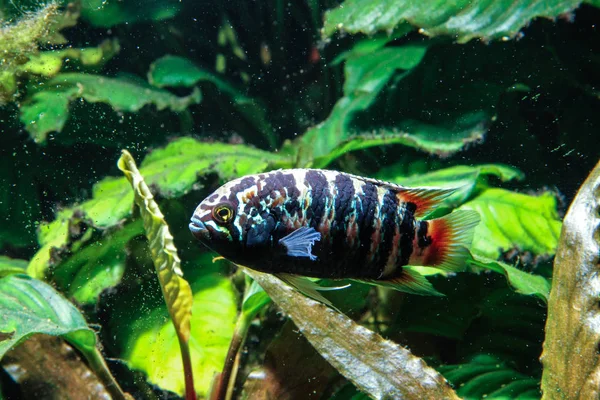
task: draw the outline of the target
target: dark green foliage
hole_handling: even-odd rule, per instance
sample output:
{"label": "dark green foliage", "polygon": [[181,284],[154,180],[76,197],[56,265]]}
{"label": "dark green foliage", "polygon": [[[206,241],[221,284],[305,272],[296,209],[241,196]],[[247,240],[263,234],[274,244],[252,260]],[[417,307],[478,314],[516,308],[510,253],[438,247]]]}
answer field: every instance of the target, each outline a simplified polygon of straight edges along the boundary
{"label": "dark green foliage", "polygon": [[[351,288],[323,294],[357,322],[408,348],[444,375],[461,398],[539,398],[540,356],[551,275],[550,265],[560,233],[562,213],[600,154],[599,42],[597,1],[555,0],[544,2],[479,0],[429,3],[415,0],[255,1],[88,0],[80,2],[0,1],[0,138],[0,293],[0,354],[35,332],[58,334],[95,358],[93,323],[106,357],[124,361],[114,374],[126,390],[147,399],[165,389],[182,395],[184,386],[177,339],[155,275],[139,211],[134,211],[132,188],[116,167],[121,148],[130,150],[165,217],[193,293],[190,347],[197,393],[207,396],[214,373],[221,371],[237,318],[247,336],[233,398],[249,393],[285,393],[286,377],[300,367],[264,360],[264,353],[283,323],[261,288],[194,242],[186,226],[196,205],[218,185],[239,176],[282,168],[331,168],[412,186],[457,188],[428,218],[438,217],[457,208],[476,210],[481,216],[465,272],[450,276],[419,269],[445,297],[413,296],[353,283]],[[341,367],[339,338],[365,330],[344,331],[341,320],[336,342],[326,343],[319,351],[363,390],[385,361],[357,373],[351,365]],[[369,398],[332,371],[317,377],[318,398],[340,400]],[[323,331],[323,321],[302,321],[304,332]],[[250,372],[266,370],[268,379],[254,381]],[[311,312],[298,301],[299,314]],[[341,282],[320,282],[333,287]]]}

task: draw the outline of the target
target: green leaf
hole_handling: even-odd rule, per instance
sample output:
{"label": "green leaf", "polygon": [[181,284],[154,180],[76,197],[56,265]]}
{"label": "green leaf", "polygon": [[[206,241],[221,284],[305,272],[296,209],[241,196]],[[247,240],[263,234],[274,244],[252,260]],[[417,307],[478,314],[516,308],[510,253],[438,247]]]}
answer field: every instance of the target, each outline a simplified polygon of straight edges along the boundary
{"label": "green leaf", "polygon": [[[129,241],[136,236],[143,234],[142,220],[139,219],[116,231],[108,234],[96,240],[91,240],[81,247],[82,240],[71,254],[63,255],[60,251],[53,254],[53,265],[48,274],[50,279],[61,291],[82,304],[90,304],[95,303],[102,290],[115,286],[120,282],[125,270],[126,252],[126,246]],[[57,263],[56,258],[65,260]]]}
{"label": "green leaf", "polygon": [[48,133],[54,131],[61,132],[68,118],[69,110],[69,103],[78,98],[82,98],[89,102],[101,102],[109,104],[116,111],[135,112],[147,105],[154,105],[158,110],[169,109],[176,112],[181,112],[189,106],[200,102],[201,96],[198,90],[185,97],[179,97],[167,91],[122,78],[110,78],[96,75],[77,73],[63,73],[54,78],[47,84],[54,89],[43,90],[34,94],[21,108],[21,120],[35,141],[42,144],[46,141]]}
{"label": "green leaf", "polygon": [[189,346],[190,334],[190,323],[193,299],[190,284],[184,279],[180,266],[180,260],[171,233],[162,213],[143,177],[140,173],[131,154],[124,149],[118,163],[118,168],[123,172],[133,188],[134,194],[134,200],[139,209],[150,246],[150,251],[166,305],[177,336],[181,352],[184,370],[182,376],[185,383],[186,397],[196,397],[193,385],[189,386],[185,376],[193,377]]}
{"label": "green leaf", "polygon": [[420,2],[416,0],[347,0],[337,8],[327,12],[322,32],[325,37],[330,37],[336,32],[356,34],[361,33],[371,35],[379,31],[391,31],[401,24],[408,23],[419,28],[420,33],[430,36],[449,35],[461,44],[475,38],[486,40],[500,39],[507,40],[517,35],[522,28],[538,17],[555,18],[580,6],[581,0],[551,0],[534,3],[528,0],[509,1],[465,0],[449,2],[445,1],[429,2]]}
{"label": "green leaf", "polygon": [[252,281],[249,288],[245,294],[242,304],[242,313],[247,315],[246,319],[250,319],[254,317],[259,311],[271,302],[271,300],[267,293],[264,290],[256,281]]}
{"label": "green leaf", "polygon": [[109,39],[101,43],[98,47],[80,48],[70,48],[46,51],[30,56],[29,61],[20,67],[21,71],[46,77],[52,77],[59,73],[63,67],[66,58],[70,64],[74,63],[76,67],[86,67],[93,66],[97,67],[101,66],[119,52],[120,47],[117,39]]}
{"label": "green leaf", "polygon": [[[221,275],[213,273],[205,274],[190,282],[193,292],[190,346],[196,392],[201,396],[206,396],[213,376],[222,369],[227,351],[233,334],[237,311],[237,304],[234,288],[230,281]],[[166,308],[162,305],[150,311],[136,312],[142,305],[124,305],[130,312],[123,313],[123,317],[118,317],[114,322],[118,327],[117,340],[121,341],[124,352],[121,356],[130,367],[144,371],[148,375],[148,379],[162,388],[181,394],[184,388],[183,373],[176,334],[173,325],[169,322]]]}
{"label": "green leaf", "polygon": [[494,399],[526,399],[531,400],[540,398],[539,380],[516,371],[501,360],[492,356],[482,354],[473,357],[469,363],[453,365],[444,365],[437,368],[450,382],[457,390],[457,394],[465,400]]}
{"label": "green leaf", "polygon": [[257,100],[246,95],[222,78],[213,72],[199,67],[186,58],[168,55],[157,60],[152,64],[148,73],[148,81],[152,84],[158,87],[191,87],[199,83],[205,82],[213,84],[219,92],[228,97],[236,110],[238,112],[266,138],[271,146],[275,146],[276,140],[272,127],[267,117],[266,111],[266,107]]}
{"label": "green leaf", "polygon": [[172,18],[178,14],[182,6],[181,2],[174,0],[154,0],[150,1],[138,0],[87,0],[82,3],[82,17],[95,26],[108,28],[120,24],[129,24],[144,21],[157,21]]}
{"label": "green leaf", "polygon": [[21,259],[16,259],[1,255],[0,256],[0,278],[13,274],[24,274],[27,267],[28,261]]}
{"label": "green leaf", "polygon": [[464,203],[470,197],[487,187],[487,177],[496,177],[503,182],[514,180],[523,180],[524,174],[515,168],[506,165],[498,164],[481,164],[483,165],[472,166],[460,165],[433,171],[423,174],[417,174],[409,176],[398,175],[398,166],[393,166],[381,169],[377,175],[379,179],[396,183],[410,187],[427,187],[450,188],[458,188],[455,193],[443,201],[442,205],[449,207],[454,207]]}
{"label": "green leaf", "polygon": [[[163,197],[170,198],[180,197],[194,189],[203,188],[198,181],[200,177],[216,173],[224,182],[243,175],[261,172],[270,168],[289,166],[291,162],[286,157],[240,145],[232,145],[217,143],[204,143],[191,138],[182,138],[172,142],[164,148],[155,150],[147,156],[141,164],[140,171],[149,185],[156,188]],[[60,248],[69,242],[69,224],[76,210],[82,211],[95,227],[106,228],[116,225],[131,213],[133,197],[130,187],[125,178],[107,177],[94,186],[92,198],[77,206],[61,211],[54,222],[41,224],[39,230],[39,241],[42,247],[31,260],[28,271],[32,276],[43,277],[50,257],[50,250],[54,247]]]}
{"label": "green leaf", "polygon": [[244,271],[261,285],[277,305],[290,316],[298,328],[319,353],[336,369],[360,389],[374,398],[432,398],[459,399],[454,392],[440,376],[421,359],[412,355],[408,350],[359,325],[344,315],[301,294],[272,275],[250,270]]}
{"label": "green leaf", "polygon": [[471,260],[468,260],[467,263],[478,267],[494,271],[501,274],[505,275],[509,282],[510,286],[514,288],[516,292],[525,295],[533,295],[538,297],[547,302],[549,297],[551,285],[549,280],[541,276],[528,273],[505,263],[488,259],[481,257],[475,257]]}
{"label": "green leaf", "polygon": [[42,282],[25,275],[10,275],[0,279],[0,360],[8,350],[33,334],[40,333],[62,337],[91,358],[95,352],[96,337],[93,331],[89,329],[81,313],[50,286]]}
{"label": "green leaf", "polygon": [[323,161],[314,163],[317,167],[326,165],[329,153],[353,135],[349,130],[351,120],[357,112],[366,110],[373,102],[380,91],[398,70],[410,70],[420,63],[428,47],[423,44],[411,44],[400,47],[385,48],[371,54],[349,57],[346,62],[345,69],[344,97],[338,100],[327,120],[306,132],[299,141],[300,153],[300,165],[306,165],[314,159],[325,157]]}
{"label": "green leaf", "polygon": [[471,250],[473,254],[493,259],[498,259],[502,253],[515,248],[520,252],[530,252],[536,255],[553,255],[556,249],[557,243],[561,228],[561,224],[556,209],[556,198],[551,194],[546,192],[539,196],[531,196],[500,189],[487,189],[476,198],[462,205],[459,209],[468,209],[477,211],[480,215],[482,220],[476,228],[473,243]]}

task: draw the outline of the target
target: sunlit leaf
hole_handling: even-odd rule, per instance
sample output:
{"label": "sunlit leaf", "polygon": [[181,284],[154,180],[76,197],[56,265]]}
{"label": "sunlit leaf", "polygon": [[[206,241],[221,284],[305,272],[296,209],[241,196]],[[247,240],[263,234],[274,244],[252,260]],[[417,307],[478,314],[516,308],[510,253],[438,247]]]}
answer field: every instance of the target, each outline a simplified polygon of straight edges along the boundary
{"label": "sunlit leaf", "polygon": [[55,336],[61,336],[87,355],[93,354],[95,350],[96,337],[93,331],[89,329],[82,315],[78,310],[51,287],[47,284],[24,275],[10,275],[0,279],[0,359],[11,348],[35,333],[42,333]]}
{"label": "sunlit leaf", "polygon": [[474,257],[474,259],[468,261],[469,264],[505,275],[510,285],[518,293],[525,295],[533,295],[539,297],[547,303],[551,286],[550,281],[543,277],[520,270],[514,266],[501,262],[488,259],[481,257]]}
{"label": "sunlit leaf", "polygon": [[527,251],[537,255],[551,255],[555,252],[560,231],[561,225],[556,209],[556,199],[551,193],[544,193],[539,196],[532,196],[513,192],[501,189],[487,189],[474,199],[462,205],[459,209],[468,209],[477,211],[481,217],[481,222],[476,228],[472,248],[473,254],[482,256],[492,259],[496,259],[504,252],[512,249],[516,249],[521,252]]}
{"label": "sunlit leaf", "polygon": [[63,67],[67,58],[70,64],[83,67],[96,66],[101,66],[113,57],[120,49],[118,41],[114,39],[102,42],[98,47],[78,48],[69,48],[57,50],[53,50],[41,52],[30,57],[28,62],[19,67],[20,71],[47,77],[52,77],[59,73]]}
{"label": "sunlit leaf", "polygon": [[152,84],[159,87],[190,87],[203,82],[213,84],[217,90],[228,98],[236,110],[266,138],[271,146],[275,145],[276,141],[272,127],[266,115],[266,107],[259,101],[248,96],[228,82],[222,77],[211,71],[199,67],[186,58],[169,55],[167,55],[154,62],[151,66],[148,75],[148,81]]}
{"label": "sunlit leaf", "polygon": [[522,374],[497,358],[484,354],[473,357],[468,363],[462,364],[441,366],[437,368],[457,389],[457,394],[465,400],[494,399],[527,399],[532,400],[541,398],[538,379]]}
{"label": "sunlit leaf", "polygon": [[391,31],[398,26],[407,23],[419,28],[419,32],[428,36],[447,35],[462,43],[475,38],[480,38],[485,40],[500,39],[506,40],[517,35],[519,31],[537,17],[555,18],[580,6],[581,0],[551,0],[532,4],[529,0],[507,1],[465,0],[450,2],[420,2],[416,0],[346,0],[337,8],[326,12],[323,33],[324,37],[331,36],[336,32],[373,34],[379,31]]}
{"label": "sunlit leaf", "polygon": [[358,387],[375,398],[436,398],[459,399],[444,379],[431,368],[427,366],[423,360],[414,356],[406,349],[357,324],[347,317],[301,294],[271,275],[249,270],[245,271],[261,285],[277,305],[290,316],[298,328],[323,357],[343,375]]}
{"label": "sunlit leaf", "polygon": [[[180,345],[184,369],[183,377],[188,375],[193,377],[191,367],[189,355],[190,323],[193,299],[190,286],[184,278],[180,266],[180,260],[171,233],[162,213],[143,177],[140,173],[131,154],[124,149],[118,162],[118,166],[128,179],[134,191],[134,200],[140,211],[144,227],[150,246],[150,250],[165,302]],[[195,396],[194,387],[189,387],[186,382],[185,392]]]}
{"label": "sunlit leaf", "polygon": [[8,275],[14,274],[25,273],[27,266],[28,262],[27,260],[11,258],[6,256],[0,255],[0,279]]}
{"label": "sunlit leaf", "polygon": [[125,268],[127,242],[136,236],[143,234],[142,220],[137,220],[132,223],[127,224],[124,228],[98,239],[91,240],[82,247],[78,247],[73,254],[54,254],[52,258],[65,258],[63,262],[53,265],[48,274],[53,283],[64,293],[75,299],[78,303],[85,304],[94,303],[102,290],[115,286],[119,283],[123,275]]}
{"label": "sunlit leaf", "polygon": [[21,108],[21,120],[35,141],[42,143],[46,141],[48,133],[54,131],[61,132],[68,118],[70,102],[78,98],[82,98],[89,102],[100,102],[109,104],[116,111],[135,112],[148,105],[154,105],[158,110],[169,109],[176,112],[183,111],[189,106],[200,102],[201,98],[200,92],[196,90],[188,96],[179,97],[167,91],[127,79],[119,78],[110,78],[97,75],[77,73],[65,73],[57,76],[47,83],[50,89],[37,92]]}
{"label": "sunlit leaf", "polygon": [[[229,180],[239,176],[260,172],[273,167],[290,165],[290,160],[286,157],[240,145],[232,145],[217,143],[204,143],[191,138],[180,138],[161,149],[157,149],[148,155],[141,164],[140,171],[149,185],[157,188],[162,196],[169,198],[180,197],[194,189],[200,189],[199,177],[216,174],[223,180]],[[107,228],[117,224],[131,213],[133,197],[130,187],[125,178],[107,177],[94,186],[92,198],[77,206],[61,211],[54,222],[40,225],[39,243],[43,246],[32,259],[28,271],[32,276],[43,277],[49,261],[51,247],[63,247],[69,240],[68,226],[76,209],[82,211],[95,227]]]}
{"label": "sunlit leaf", "polygon": [[[194,372],[195,388],[199,395],[205,396],[209,388],[213,375],[222,369],[229,344],[232,338],[237,312],[237,303],[234,288],[229,280],[216,273],[198,275],[191,283],[193,294],[190,345],[191,358]],[[117,340],[123,343],[121,356],[130,367],[146,372],[150,381],[163,388],[182,394],[184,389],[183,371],[176,334],[172,324],[168,320],[168,313],[163,305],[150,311],[134,313],[141,305],[124,305],[129,312],[123,313],[119,312],[114,323],[118,326]]]}

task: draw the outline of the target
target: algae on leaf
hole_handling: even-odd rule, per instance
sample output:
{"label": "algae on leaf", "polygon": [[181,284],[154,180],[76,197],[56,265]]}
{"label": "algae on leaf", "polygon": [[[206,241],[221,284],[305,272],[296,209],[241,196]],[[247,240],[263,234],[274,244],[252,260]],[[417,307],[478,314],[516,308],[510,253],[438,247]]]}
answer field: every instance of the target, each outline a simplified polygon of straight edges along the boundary
{"label": "algae on leaf", "polygon": [[[34,94],[32,98],[23,104],[21,110],[21,120],[34,140],[39,143],[45,143],[48,133],[55,131],[60,132],[67,121],[69,113],[69,103],[77,98],[81,98],[89,102],[101,102],[109,104],[116,111],[135,112],[147,105],[154,105],[158,110],[169,109],[176,112],[184,111],[188,106],[201,102],[201,95],[199,90],[194,90],[189,96],[179,97],[167,91],[122,78],[110,78],[98,75],[75,73],[65,73],[57,76],[46,84],[54,88],[40,91]],[[47,114],[44,110],[50,110]]]}
{"label": "algae on leaf", "polygon": [[417,0],[345,0],[338,8],[328,11],[325,16],[323,35],[328,38],[336,32],[373,34],[379,31],[390,31],[407,23],[419,28],[419,32],[429,36],[447,35],[462,43],[477,38],[485,40],[501,39],[505,40],[515,37],[522,28],[538,17],[554,18],[573,10],[581,4],[581,0],[550,0],[535,2],[528,0],[471,0],[424,2]]}

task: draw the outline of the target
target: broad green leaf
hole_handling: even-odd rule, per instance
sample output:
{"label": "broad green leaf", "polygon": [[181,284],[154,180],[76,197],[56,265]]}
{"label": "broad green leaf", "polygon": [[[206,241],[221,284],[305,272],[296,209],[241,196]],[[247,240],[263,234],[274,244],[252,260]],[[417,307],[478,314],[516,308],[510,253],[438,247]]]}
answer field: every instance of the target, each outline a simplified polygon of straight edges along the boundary
{"label": "broad green leaf", "polygon": [[532,400],[541,398],[538,379],[523,374],[512,368],[501,360],[492,356],[482,354],[474,357],[467,363],[454,365],[444,365],[437,368],[457,389],[457,394],[465,400],[494,399],[511,399]]}
{"label": "broad green leaf", "polygon": [[360,389],[374,398],[432,398],[459,399],[441,376],[431,368],[427,366],[423,360],[414,356],[406,349],[359,325],[347,317],[301,294],[272,275],[250,270],[245,271],[262,286],[277,305],[290,316],[298,328],[319,353],[336,369]]}
{"label": "broad green leaf", "polygon": [[[202,275],[191,283],[193,294],[191,329],[191,335],[189,343],[196,391],[201,396],[206,396],[213,376],[222,369],[227,351],[233,334],[237,312],[237,305],[234,287],[228,279],[218,274],[213,273]],[[167,310],[162,306],[151,311],[134,314],[134,321],[116,321],[119,325],[119,340],[124,342],[122,357],[130,367],[144,371],[148,376],[149,380],[161,387],[182,394],[184,389],[183,372],[176,334],[172,324],[168,320]],[[136,307],[130,307],[133,313]]]}
{"label": "broad green leaf", "polygon": [[457,188],[456,193],[444,200],[443,205],[450,207],[454,207],[463,203],[474,194],[481,190],[487,188],[486,178],[491,176],[496,177],[503,182],[514,180],[523,180],[524,174],[515,168],[506,165],[498,164],[483,164],[474,166],[460,165],[433,171],[423,174],[417,174],[409,176],[402,176],[397,173],[397,166],[381,169],[377,176],[380,179],[396,183],[410,187],[424,187]]}
{"label": "broad green leaf", "polygon": [[481,217],[481,222],[476,228],[471,250],[474,255],[486,257],[492,259],[498,259],[502,253],[512,249],[516,249],[521,252],[530,252],[536,255],[551,255],[555,252],[560,231],[561,225],[556,209],[556,199],[551,193],[544,193],[539,196],[532,196],[499,189],[488,189],[472,200],[463,205],[458,209],[468,209],[477,211]]}
{"label": "broad green leaf", "polygon": [[481,257],[475,257],[471,260],[467,261],[468,264],[497,272],[506,276],[510,285],[518,293],[525,295],[533,295],[538,297],[547,302],[549,297],[551,284],[549,280],[541,276],[525,272],[515,267],[502,262],[492,260]]}
{"label": "broad green leaf", "polygon": [[373,34],[379,31],[391,31],[400,25],[408,23],[418,28],[420,33],[430,36],[449,35],[461,44],[475,38],[486,40],[500,39],[507,40],[517,35],[521,29],[527,25],[535,18],[542,17],[553,19],[578,7],[582,0],[551,0],[540,2],[532,2],[528,0],[508,1],[469,0],[425,2],[414,0],[346,0],[337,8],[327,12],[322,33],[326,37],[332,36],[335,32]]}
{"label": "broad green leaf", "polygon": [[174,0],[154,0],[150,1],[144,0],[87,0],[82,3],[82,17],[95,26],[104,27],[110,27],[120,24],[129,24],[144,21],[157,21],[172,18],[178,14],[182,6],[181,2]]}
{"label": "broad green leaf", "polygon": [[167,55],[154,62],[151,66],[148,75],[148,81],[152,84],[158,87],[191,87],[197,84],[204,82],[213,84],[219,92],[228,97],[236,110],[266,138],[271,146],[275,146],[276,140],[272,127],[266,115],[266,107],[257,100],[246,95],[214,72],[199,67],[187,59],[182,57]]}
{"label": "broad green leaf", "polygon": [[200,92],[196,90],[188,96],[179,97],[167,91],[122,78],[110,78],[96,75],[77,73],[65,73],[54,77],[47,85],[53,89],[40,91],[22,105],[20,119],[36,142],[42,143],[46,141],[48,133],[54,131],[61,132],[68,118],[69,110],[69,103],[77,98],[81,98],[89,102],[101,102],[109,104],[116,111],[135,112],[147,105],[154,105],[158,110],[169,109],[176,112],[181,112],[189,106],[200,102],[201,98]]}
{"label": "broad green leaf", "polygon": [[80,312],[49,285],[25,275],[10,275],[0,279],[0,359],[11,348],[35,333],[40,333],[62,337],[88,356],[94,356],[96,339],[94,332],[89,328]]}
{"label": "broad green leaf", "polygon": [[[140,171],[149,185],[157,188],[162,196],[169,198],[180,197],[194,189],[201,189],[199,178],[211,174],[217,174],[223,182],[243,175],[261,172],[271,168],[289,166],[292,162],[286,157],[240,145],[232,145],[217,143],[204,143],[191,138],[182,138],[172,142],[164,148],[155,150],[147,156],[141,164]],[[54,222],[41,224],[39,230],[39,241],[42,247],[31,260],[28,271],[32,276],[42,278],[48,265],[51,248],[56,247],[60,248],[69,242],[69,224],[76,210],[82,211],[95,227],[108,228],[117,224],[131,213],[133,201],[133,194],[125,178],[108,177],[97,183],[93,188],[92,198],[77,206],[61,211]]]}
{"label": "broad green leaf", "polygon": [[27,267],[28,262],[27,260],[11,258],[6,256],[0,255],[0,278],[13,274],[24,274]]}
{"label": "broad green leaf", "polygon": [[143,234],[142,220],[138,219],[118,230],[95,240],[88,240],[83,247],[78,247],[70,254],[63,255],[59,252],[52,257],[65,260],[60,262],[55,261],[48,274],[50,279],[61,291],[82,304],[88,304],[95,303],[98,297],[103,290],[116,285],[121,281],[125,268],[127,242],[136,236]]}

